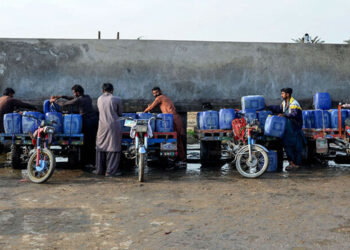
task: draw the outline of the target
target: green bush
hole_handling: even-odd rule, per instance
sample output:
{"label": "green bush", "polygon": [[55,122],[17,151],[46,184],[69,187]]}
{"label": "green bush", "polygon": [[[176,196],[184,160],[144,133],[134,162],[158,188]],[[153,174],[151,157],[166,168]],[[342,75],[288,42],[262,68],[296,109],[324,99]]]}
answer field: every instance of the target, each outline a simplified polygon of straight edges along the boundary
{"label": "green bush", "polygon": [[187,130],[187,135],[195,137],[194,136],[194,130]]}

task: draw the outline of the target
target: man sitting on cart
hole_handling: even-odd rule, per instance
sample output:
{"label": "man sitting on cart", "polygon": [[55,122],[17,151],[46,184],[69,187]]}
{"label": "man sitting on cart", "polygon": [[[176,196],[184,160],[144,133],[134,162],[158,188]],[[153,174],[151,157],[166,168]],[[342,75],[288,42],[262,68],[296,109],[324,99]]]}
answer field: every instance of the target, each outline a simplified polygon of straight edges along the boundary
{"label": "man sitting on cart", "polygon": [[292,96],[293,88],[282,88],[281,91],[282,103],[279,107],[273,106],[268,107],[274,112],[279,114],[277,116],[286,117],[287,121],[283,141],[284,149],[286,153],[289,164],[286,168],[286,170],[293,170],[298,169],[302,161],[302,157],[305,141],[302,129],[303,121],[302,113],[302,109],[299,103]]}

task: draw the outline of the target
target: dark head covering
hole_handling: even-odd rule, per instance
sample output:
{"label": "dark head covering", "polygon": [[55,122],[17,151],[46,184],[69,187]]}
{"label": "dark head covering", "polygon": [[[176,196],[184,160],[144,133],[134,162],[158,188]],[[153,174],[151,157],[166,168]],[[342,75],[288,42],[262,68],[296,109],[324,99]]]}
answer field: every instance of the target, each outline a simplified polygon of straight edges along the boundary
{"label": "dark head covering", "polygon": [[281,89],[281,92],[287,93],[291,95],[292,95],[293,89],[291,88],[285,88]]}

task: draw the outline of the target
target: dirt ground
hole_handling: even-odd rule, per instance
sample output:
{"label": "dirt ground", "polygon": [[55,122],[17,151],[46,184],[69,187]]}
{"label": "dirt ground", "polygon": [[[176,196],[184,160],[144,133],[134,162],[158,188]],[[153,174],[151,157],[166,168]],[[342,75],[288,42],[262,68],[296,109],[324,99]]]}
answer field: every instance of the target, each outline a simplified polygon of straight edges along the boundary
{"label": "dirt ground", "polygon": [[217,167],[203,168],[198,164],[188,164],[187,169],[168,170],[164,169],[150,169],[146,175],[146,181],[141,185],[137,180],[135,171],[131,171],[119,178],[107,179],[77,170],[58,169],[47,183],[39,185],[21,181],[21,171],[4,167],[0,168],[0,249],[350,249],[350,167],[315,167],[290,173],[268,173],[257,179],[245,179],[226,165]]}

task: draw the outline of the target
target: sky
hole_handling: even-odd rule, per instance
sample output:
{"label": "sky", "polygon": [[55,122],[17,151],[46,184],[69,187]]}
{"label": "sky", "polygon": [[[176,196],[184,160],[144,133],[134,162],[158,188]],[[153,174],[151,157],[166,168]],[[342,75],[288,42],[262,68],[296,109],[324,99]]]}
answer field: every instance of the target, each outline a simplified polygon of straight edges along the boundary
{"label": "sky", "polygon": [[260,42],[293,42],[292,38],[302,37],[305,33],[309,33],[311,37],[318,36],[327,43],[344,43],[344,40],[350,39],[350,0],[239,0],[140,0],[0,0],[0,38],[52,38],[83,39],[97,39],[97,31],[101,31],[102,39],[115,39],[118,31],[121,39],[136,39],[140,37],[145,40],[193,40],[216,41]]}

